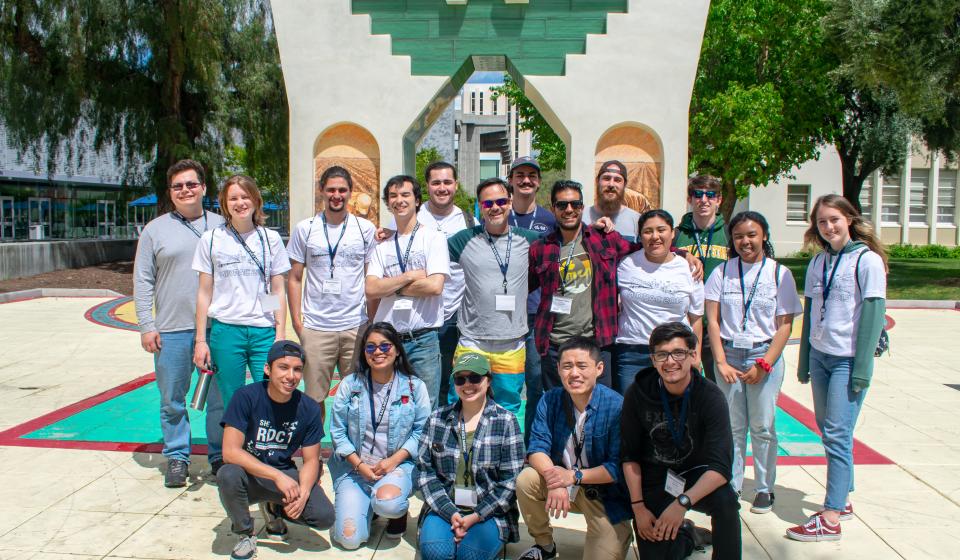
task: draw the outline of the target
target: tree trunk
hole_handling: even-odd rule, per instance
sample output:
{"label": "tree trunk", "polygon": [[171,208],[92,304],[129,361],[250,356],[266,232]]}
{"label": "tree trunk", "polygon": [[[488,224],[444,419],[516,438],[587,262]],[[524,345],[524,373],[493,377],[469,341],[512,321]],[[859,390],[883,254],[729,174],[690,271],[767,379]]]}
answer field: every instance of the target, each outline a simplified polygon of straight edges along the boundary
{"label": "tree trunk", "polygon": [[720,207],[720,211],[724,217],[725,223],[729,223],[733,213],[737,200],[737,192],[736,185],[731,182],[725,181],[722,184],[722,201]]}
{"label": "tree trunk", "polygon": [[180,2],[176,0],[165,0],[160,3],[165,36],[166,58],[165,62],[166,70],[162,80],[158,85],[160,110],[157,135],[157,155],[153,172],[153,182],[156,190],[158,202],[158,214],[172,210],[172,204],[169,198],[168,187],[166,183],[166,170],[174,163],[183,157],[185,134],[182,111],[183,82],[186,64],[186,48]]}
{"label": "tree trunk", "polygon": [[859,199],[863,184],[865,175],[858,175],[848,170],[848,166],[844,164],[842,167],[842,182],[843,180],[842,190],[843,197],[854,206],[858,213],[862,213],[862,207]]}

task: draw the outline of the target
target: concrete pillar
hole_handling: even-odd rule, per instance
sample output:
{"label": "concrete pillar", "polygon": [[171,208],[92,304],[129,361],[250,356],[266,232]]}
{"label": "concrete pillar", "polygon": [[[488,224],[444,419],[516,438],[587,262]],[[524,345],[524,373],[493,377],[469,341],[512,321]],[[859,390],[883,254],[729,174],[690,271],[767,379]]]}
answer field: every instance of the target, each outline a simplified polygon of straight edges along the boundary
{"label": "concrete pillar", "polygon": [[901,229],[900,244],[909,244],[909,227],[910,223],[909,210],[910,195],[911,173],[911,153],[912,143],[908,143],[907,154],[904,163],[904,171],[901,175],[900,179],[901,183],[900,200],[900,217]]}
{"label": "concrete pillar", "polygon": [[879,170],[875,170],[872,174],[873,186],[871,193],[871,214],[870,218],[879,237],[881,233],[881,215],[882,193],[882,177]]}
{"label": "concrete pillar", "polygon": [[940,153],[936,150],[930,157],[930,168],[928,190],[928,207],[927,211],[928,233],[928,244],[933,244],[937,243],[937,217],[938,195],[939,175]]}

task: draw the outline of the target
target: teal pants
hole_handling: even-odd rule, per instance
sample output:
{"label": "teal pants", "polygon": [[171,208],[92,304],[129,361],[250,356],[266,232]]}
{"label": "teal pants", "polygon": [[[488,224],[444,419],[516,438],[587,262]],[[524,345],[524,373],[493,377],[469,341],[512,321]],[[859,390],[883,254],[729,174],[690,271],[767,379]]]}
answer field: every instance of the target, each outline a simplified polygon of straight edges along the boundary
{"label": "teal pants", "polygon": [[268,353],[275,339],[275,327],[258,327],[228,324],[213,320],[209,338],[209,345],[212,361],[216,368],[215,377],[223,400],[224,410],[227,407],[233,394],[246,383],[246,376],[248,369],[255,383],[264,380],[264,367]]}

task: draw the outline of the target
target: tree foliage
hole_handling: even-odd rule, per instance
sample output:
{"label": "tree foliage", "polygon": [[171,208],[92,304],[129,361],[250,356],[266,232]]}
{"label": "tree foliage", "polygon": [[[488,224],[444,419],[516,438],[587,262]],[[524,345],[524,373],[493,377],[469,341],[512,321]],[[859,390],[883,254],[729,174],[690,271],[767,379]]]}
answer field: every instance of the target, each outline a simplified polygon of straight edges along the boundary
{"label": "tree foliage", "polygon": [[519,130],[530,131],[532,135],[531,145],[534,151],[538,152],[537,160],[543,171],[556,170],[564,170],[566,166],[566,146],[514,80],[507,74],[503,85],[491,88],[494,102],[501,95],[506,97],[511,105],[516,107]]}
{"label": "tree foliage", "polygon": [[[416,179],[421,182],[424,178],[424,174],[426,167],[435,162],[443,161],[443,157],[435,147],[421,148],[416,154],[415,159],[415,169]],[[476,199],[467,194],[460,182],[458,181],[454,199],[454,204],[465,212],[474,214]],[[425,183],[423,188],[426,189]]]}
{"label": "tree foliage", "polygon": [[[191,157],[207,164],[211,182],[222,172],[228,144],[244,144],[243,167],[262,182],[286,187],[286,105],[268,5],[256,0],[205,2],[198,0],[168,0],[146,3],[129,0],[44,0],[7,0],[0,7],[0,113],[15,147],[21,152],[47,153],[48,172],[52,172],[59,153],[77,159],[87,147],[100,151],[111,148],[117,161],[125,166],[126,183],[149,182],[162,195],[167,167],[180,158]],[[144,163],[147,176],[137,176]]]}

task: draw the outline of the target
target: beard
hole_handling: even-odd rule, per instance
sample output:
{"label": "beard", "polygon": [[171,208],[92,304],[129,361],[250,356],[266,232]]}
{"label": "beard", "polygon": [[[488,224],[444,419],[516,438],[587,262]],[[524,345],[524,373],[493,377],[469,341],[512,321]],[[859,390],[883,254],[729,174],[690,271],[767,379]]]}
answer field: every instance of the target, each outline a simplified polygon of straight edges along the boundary
{"label": "beard", "polygon": [[612,215],[619,211],[623,205],[625,200],[625,190],[618,193],[619,195],[616,199],[612,200],[607,199],[603,196],[603,192],[598,193],[597,204],[598,209],[605,215]]}

